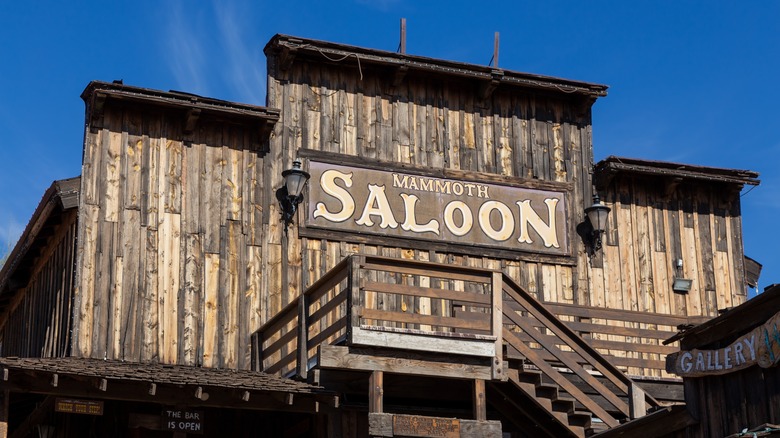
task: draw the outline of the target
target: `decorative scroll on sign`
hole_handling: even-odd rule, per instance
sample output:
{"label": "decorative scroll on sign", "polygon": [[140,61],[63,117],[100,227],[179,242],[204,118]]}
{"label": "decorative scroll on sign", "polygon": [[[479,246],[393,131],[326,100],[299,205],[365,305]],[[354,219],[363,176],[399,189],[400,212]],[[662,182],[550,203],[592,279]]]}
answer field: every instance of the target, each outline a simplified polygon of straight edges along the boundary
{"label": "decorative scroll on sign", "polygon": [[567,236],[566,202],[565,193],[561,192],[424,176],[408,173],[352,167],[310,161],[309,169],[311,176],[306,226],[351,232],[461,244],[497,247],[507,249],[561,255],[569,255],[569,244]]}
{"label": "decorative scroll on sign", "polygon": [[780,332],[777,327],[780,322],[780,311],[764,324],[756,328],[725,347],[713,350],[698,350],[682,351],[668,355],[666,367],[668,372],[684,377],[695,377],[724,374],[741,370],[756,364],[763,368],[767,368],[777,365],[780,360]]}

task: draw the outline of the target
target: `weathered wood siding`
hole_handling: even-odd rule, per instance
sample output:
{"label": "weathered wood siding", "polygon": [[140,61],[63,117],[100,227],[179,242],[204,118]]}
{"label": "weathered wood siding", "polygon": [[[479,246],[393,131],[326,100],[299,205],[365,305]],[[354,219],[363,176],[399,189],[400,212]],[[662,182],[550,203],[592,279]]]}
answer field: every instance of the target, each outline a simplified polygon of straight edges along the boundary
{"label": "weathered wood siding", "polygon": [[[284,70],[272,54],[269,58],[268,106],[281,109],[281,117],[272,136],[267,191],[282,184],[280,173],[303,150],[313,150],[357,157],[372,161],[437,169],[454,169],[527,179],[569,183],[573,188],[569,202],[574,223],[582,221],[583,198],[590,199],[592,154],[589,100],[565,95],[518,92],[516,88],[499,88],[488,98],[481,98],[473,81],[408,74],[396,87],[387,72],[353,64],[341,66],[320,62],[297,61]],[[521,259],[503,259],[462,254],[455,251],[428,250],[425,245],[407,246],[387,245],[379,237],[370,243],[322,238],[309,238],[296,227],[290,227],[289,288],[281,289],[282,280],[270,272],[271,315],[349,253],[362,253],[505,270],[541,299],[559,302],[588,304],[588,297],[580,283],[587,284],[587,272],[578,272],[577,265],[588,265],[580,243],[573,240],[573,257],[558,258],[559,264],[529,253],[517,254]],[[282,252],[279,236],[269,235],[269,255]],[[276,205],[271,205],[270,219],[276,220]]]}
{"label": "weathered wood siding", "polygon": [[[691,414],[701,420],[698,424],[687,427],[684,436],[682,432],[676,436],[682,436],[699,438],[735,435],[746,429],[755,430],[758,426],[766,424],[777,425],[780,421],[780,373],[777,367],[765,368],[754,366],[738,372],[716,376],[686,379],[686,403]],[[750,432],[746,436],[753,436]]]}
{"label": "weathered wood siding", "polygon": [[[746,300],[746,288],[744,279],[741,219],[738,194],[713,189],[707,185],[683,183],[667,194],[666,186],[651,178],[633,177],[616,178],[605,191],[605,204],[612,206],[603,254],[596,259],[592,271],[597,272],[591,283],[591,299],[594,306],[680,315],[692,315],[718,316],[718,310],[737,306]],[[676,276],[693,280],[690,293],[674,293],[671,286]],[[675,262],[682,259],[682,271],[678,273]]]}
{"label": "weathered wood siding", "polygon": [[[408,74],[394,85],[393,74],[369,66],[298,58],[292,62],[269,55],[268,106],[281,109],[281,118],[271,138],[266,194],[282,184],[280,173],[295,157],[328,153],[373,161],[435,169],[457,169],[514,178],[569,183],[572,188],[570,195],[572,257],[551,259],[527,253],[511,257],[463,255],[463,251],[431,249],[411,241],[407,246],[383,239],[354,236],[346,241],[294,226],[290,228],[289,269],[279,272],[282,245],[280,230],[268,236],[268,309],[263,312],[271,315],[346,256],[354,252],[451,264],[501,269],[542,301],[689,316],[716,315],[718,309],[744,302],[741,231],[738,196],[724,201],[721,193],[702,184],[694,187],[682,185],[670,196],[660,196],[655,184],[629,181],[617,182],[601,197],[613,209],[603,251],[590,258],[574,227],[584,220],[584,208],[591,205],[593,167],[591,114],[589,98],[501,86],[484,99],[474,81],[439,75]],[[694,279],[693,290],[686,296],[672,293],[673,260],[683,258],[685,277]],[[604,348],[603,352],[642,360],[663,361],[663,357],[651,348],[628,353]],[[676,331],[676,327],[626,322],[634,329]],[[629,336],[593,335],[601,341],[637,342]],[[271,203],[269,216],[272,227],[279,214]],[[641,367],[627,369],[631,374],[647,374]],[[597,324],[616,324],[611,321],[587,320]],[[658,345],[660,340],[639,340]]]}
{"label": "weathered wood siding", "polygon": [[[629,182],[614,186],[604,196],[613,210],[603,252],[590,259],[575,229],[591,202],[592,137],[590,111],[594,96],[503,83],[490,93],[469,77],[411,71],[400,79],[382,66],[301,57],[281,63],[279,54],[268,52],[267,106],[280,109],[280,118],[270,134],[267,154],[256,153],[256,127],[222,121],[201,120],[185,133],[181,113],[172,115],[159,109],[153,99],[138,107],[106,104],[99,119],[90,119],[85,142],[78,243],[78,288],[74,325],[74,355],[241,368],[250,367],[250,334],[349,254],[358,253],[502,270],[542,301],[683,315],[710,315],[741,300],[742,267],[741,228],[737,201],[726,205],[705,190],[689,194],[683,185],[670,199],[657,197],[652,186]],[[568,187],[571,256],[541,256],[526,251],[507,256],[388,239],[319,234],[301,227],[304,205],[285,235],[275,191],[282,186],[281,172],[306,153],[429,169],[447,169],[521,182],[545,181]],[[686,298],[671,293],[672,262],[681,253],[686,276],[694,279],[694,289]],[[421,299],[399,305],[427,308],[440,304]],[[401,275],[384,274],[375,281],[404,283]],[[640,356],[636,358],[660,360],[659,354]],[[634,328],[654,330],[659,327],[645,324]],[[631,341],[625,337],[605,340]]]}
{"label": "weathered wood siding", "polygon": [[101,120],[91,122],[85,138],[78,246],[78,295],[74,325],[74,355],[78,356],[236,368],[249,368],[249,334],[260,325],[261,309],[268,307],[261,302],[263,247],[265,228],[261,223],[264,202],[261,187],[264,171],[263,160],[250,144],[257,141],[257,128],[225,122],[200,121],[192,133],[183,133],[182,115],[160,112],[156,107],[123,107],[107,104]]}
{"label": "weathered wood siding", "polygon": [[19,298],[11,305],[10,312],[3,320],[0,336],[2,343],[1,356],[34,357],[64,357],[70,353],[70,325],[72,313],[73,288],[77,214],[74,208],[61,215],[60,222],[47,244],[36,259],[26,285],[16,293]]}

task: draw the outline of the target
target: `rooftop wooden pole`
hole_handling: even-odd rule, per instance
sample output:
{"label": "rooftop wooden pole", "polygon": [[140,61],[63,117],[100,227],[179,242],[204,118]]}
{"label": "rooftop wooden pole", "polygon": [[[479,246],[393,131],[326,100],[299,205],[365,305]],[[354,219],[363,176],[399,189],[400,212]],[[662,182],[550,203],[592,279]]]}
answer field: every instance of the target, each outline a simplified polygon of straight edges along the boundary
{"label": "rooftop wooden pole", "polygon": [[493,67],[498,67],[499,61],[499,32],[495,32],[494,39],[494,46],[493,63]]}
{"label": "rooftop wooden pole", "polygon": [[400,27],[400,53],[405,55],[406,51],[406,20],[405,18],[401,18]]}

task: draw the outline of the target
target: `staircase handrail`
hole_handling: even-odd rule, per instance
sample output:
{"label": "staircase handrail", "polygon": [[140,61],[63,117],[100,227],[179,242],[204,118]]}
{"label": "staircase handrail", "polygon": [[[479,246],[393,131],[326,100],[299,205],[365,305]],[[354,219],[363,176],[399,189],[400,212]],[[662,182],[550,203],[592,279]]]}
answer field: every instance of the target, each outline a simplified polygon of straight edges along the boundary
{"label": "staircase handrail", "polygon": [[[628,397],[628,409],[610,393],[602,395],[624,414],[632,418],[643,416],[646,412],[646,408],[659,406],[658,401],[639,387],[632,379],[611,363],[578,334],[557,317],[538,300],[520,286],[510,277],[504,274],[503,278],[504,288],[504,293],[540,322],[560,339],[570,348],[584,359],[584,363],[591,366],[598,371]],[[555,354],[563,352],[554,345],[546,348],[590,385],[594,381],[580,364],[567,360],[564,354]],[[531,327],[506,305],[503,312],[511,321],[519,326]],[[533,338],[538,331],[532,328],[523,330]],[[602,384],[597,383],[597,392],[603,392],[605,388]],[[541,344],[545,344],[545,340],[540,337],[534,339]],[[530,361],[541,368],[535,361]]]}

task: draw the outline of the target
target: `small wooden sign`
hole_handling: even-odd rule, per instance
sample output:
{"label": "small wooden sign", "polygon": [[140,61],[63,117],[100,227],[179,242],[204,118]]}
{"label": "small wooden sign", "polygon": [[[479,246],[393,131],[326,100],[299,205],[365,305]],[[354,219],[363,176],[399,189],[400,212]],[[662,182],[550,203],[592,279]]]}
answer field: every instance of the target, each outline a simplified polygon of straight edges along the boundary
{"label": "small wooden sign", "polygon": [[103,416],[104,403],[101,401],[88,400],[64,398],[56,398],[55,403],[55,412]]}
{"label": "small wooden sign", "polygon": [[734,372],[757,364],[763,368],[775,367],[780,361],[780,311],[765,323],[739,338],[726,347],[712,350],[684,350],[668,355],[666,366],[667,372],[676,374],[683,377],[695,377],[724,374]]}
{"label": "small wooden sign", "polygon": [[393,435],[399,436],[416,437],[427,437],[456,438],[460,438],[460,423],[459,419],[431,417],[408,415],[393,415]]}
{"label": "small wooden sign", "polygon": [[172,409],[165,409],[162,413],[164,428],[166,430],[180,432],[184,432],[188,434],[203,434],[204,416],[204,411],[184,409]]}

